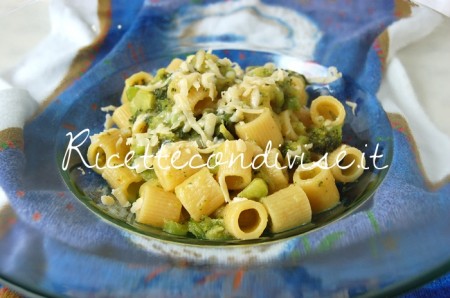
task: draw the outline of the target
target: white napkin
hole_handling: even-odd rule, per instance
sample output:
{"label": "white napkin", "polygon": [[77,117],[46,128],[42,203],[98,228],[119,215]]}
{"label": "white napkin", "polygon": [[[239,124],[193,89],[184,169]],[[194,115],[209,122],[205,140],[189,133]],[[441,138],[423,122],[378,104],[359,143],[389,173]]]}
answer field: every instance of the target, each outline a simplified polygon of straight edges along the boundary
{"label": "white napkin", "polygon": [[385,75],[378,96],[386,112],[401,114],[407,122],[415,141],[423,169],[431,185],[438,185],[448,179],[450,172],[450,109],[448,102],[450,75],[450,20],[425,7],[414,7],[412,11],[412,17],[400,20],[388,28],[389,38],[389,53]]}

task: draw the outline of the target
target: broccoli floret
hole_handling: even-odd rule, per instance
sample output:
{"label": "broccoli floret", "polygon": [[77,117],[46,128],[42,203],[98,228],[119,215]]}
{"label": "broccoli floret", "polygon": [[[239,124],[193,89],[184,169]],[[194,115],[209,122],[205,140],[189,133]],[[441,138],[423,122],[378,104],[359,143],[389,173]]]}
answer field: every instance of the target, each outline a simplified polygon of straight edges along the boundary
{"label": "broccoli floret", "polygon": [[264,77],[268,77],[272,75],[274,71],[274,69],[270,67],[264,66],[250,66],[246,68],[246,74],[249,76]]}
{"label": "broccoli floret", "polygon": [[314,127],[310,129],[308,134],[309,140],[313,145],[311,151],[321,154],[325,154],[326,152],[330,152],[337,148],[342,142],[342,127],[338,126],[332,127],[323,126],[319,127]]}
{"label": "broccoli floret", "polygon": [[174,221],[167,221],[164,223],[163,230],[164,231],[171,234],[181,236],[185,236],[188,232],[188,225],[186,224],[178,223]]}
{"label": "broccoli floret", "polygon": [[209,217],[205,217],[199,221],[189,220],[188,224],[188,228],[189,232],[193,234],[196,238],[200,239],[217,240],[221,240],[232,239],[232,237],[226,230],[224,226],[223,219],[213,219]]}
{"label": "broccoli floret", "polygon": [[166,86],[156,89],[153,92],[155,96],[156,100],[160,101],[161,100],[166,100],[167,98],[167,84]]}
{"label": "broccoli floret", "polygon": [[300,136],[297,140],[293,141],[287,141],[282,147],[281,153],[288,159],[288,164],[290,168],[297,168],[300,164],[309,163],[311,160],[311,155],[308,149],[304,146],[311,143],[307,136]]}

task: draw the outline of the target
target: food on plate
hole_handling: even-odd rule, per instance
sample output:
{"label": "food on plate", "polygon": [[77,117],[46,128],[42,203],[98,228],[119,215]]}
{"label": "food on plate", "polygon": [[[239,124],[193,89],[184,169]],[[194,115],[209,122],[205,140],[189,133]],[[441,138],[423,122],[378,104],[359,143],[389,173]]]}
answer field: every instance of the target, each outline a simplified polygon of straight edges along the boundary
{"label": "food on plate", "polygon": [[311,222],[312,215],[334,207],[341,201],[336,182],[354,182],[362,173],[365,163],[364,155],[359,149],[342,144],[342,129],[346,113],[340,101],[326,94],[310,100],[306,88],[308,83],[304,76],[295,72],[277,68],[272,63],[244,68],[226,58],[220,58],[210,52],[201,50],[183,60],[176,58],[166,67],[159,69],[154,75],[144,72],[135,73],[126,80],[119,107],[115,108],[111,118],[114,126],[108,125],[103,132],[92,136],[86,157],[94,170],[106,180],[112,189],[111,198],[135,215],[135,222],[160,228],[169,233],[180,236],[191,235],[203,239],[257,239],[265,232],[279,233]]}

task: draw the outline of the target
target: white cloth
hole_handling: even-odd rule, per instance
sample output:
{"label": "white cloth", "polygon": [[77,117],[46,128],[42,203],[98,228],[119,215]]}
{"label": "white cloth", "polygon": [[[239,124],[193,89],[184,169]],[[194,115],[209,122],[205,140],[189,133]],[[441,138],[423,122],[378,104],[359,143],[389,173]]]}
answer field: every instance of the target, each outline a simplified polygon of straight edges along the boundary
{"label": "white cloth", "polygon": [[389,112],[401,114],[407,121],[415,140],[425,174],[431,183],[437,184],[450,175],[450,106],[448,102],[450,75],[450,19],[444,17],[429,9],[422,7],[415,7],[411,18],[403,19],[390,26],[388,30],[390,38],[386,72],[378,96],[385,110]]}
{"label": "white cloth", "polygon": [[[91,44],[99,32],[99,22],[97,14],[97,1],[82,1],[56,0],[50,2],[49,13],[51,28],[50,34],[39,44],[15,67],[4,75],[5,79],[14,87],[28,90],[31,95],[40,103],[44,101],[56,88],[60,83],[64,77],[79,49]],[[40,16],[29,15],[35,18]]]}

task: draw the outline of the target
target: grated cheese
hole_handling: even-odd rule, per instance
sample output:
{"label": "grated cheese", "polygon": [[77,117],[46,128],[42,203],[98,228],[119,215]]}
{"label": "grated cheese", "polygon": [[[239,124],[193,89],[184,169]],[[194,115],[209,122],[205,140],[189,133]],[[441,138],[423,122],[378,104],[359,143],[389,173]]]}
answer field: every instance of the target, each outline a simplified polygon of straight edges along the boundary
{"label": "grated cheese", "polygon": [[113,197],[106,195],[102,195],[100,199],[101,199],[102,204],[107,206],[111,206],[115,204],[115,201]]}
{"label": "grated cheese", "polygon": [[349,101],[345,101],[346,105],[350,107],[352,111],[352,114],[355,115],[355,112],[357,107],[357,103]]}

